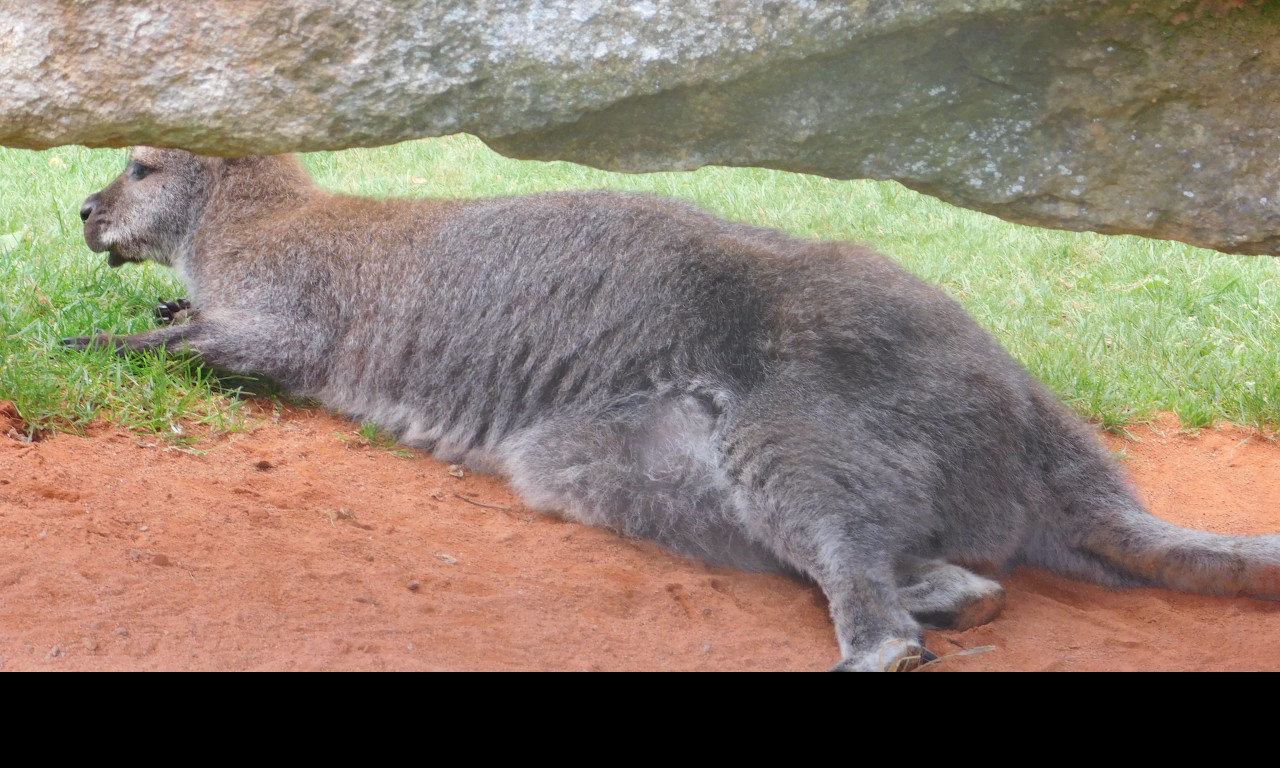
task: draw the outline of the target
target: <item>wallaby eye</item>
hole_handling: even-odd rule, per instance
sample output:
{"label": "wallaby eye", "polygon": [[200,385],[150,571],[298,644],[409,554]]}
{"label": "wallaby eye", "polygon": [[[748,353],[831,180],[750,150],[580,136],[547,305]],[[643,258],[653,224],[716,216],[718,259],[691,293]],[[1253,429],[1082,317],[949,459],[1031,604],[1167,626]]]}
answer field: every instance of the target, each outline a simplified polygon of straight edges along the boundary
{"label": "wallaby eye", "polygon": [[135,161],[129,164],[128,170],[131,177],[135,180],[141,180],[152,173],[154,169]]}

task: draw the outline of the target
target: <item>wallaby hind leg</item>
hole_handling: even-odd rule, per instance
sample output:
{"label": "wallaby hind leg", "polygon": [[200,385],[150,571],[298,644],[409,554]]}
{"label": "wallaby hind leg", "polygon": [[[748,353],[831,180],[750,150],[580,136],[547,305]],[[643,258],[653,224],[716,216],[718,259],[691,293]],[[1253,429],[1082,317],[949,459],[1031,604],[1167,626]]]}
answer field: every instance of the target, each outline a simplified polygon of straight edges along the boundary
{"label": "wallaby hind leg", "polygon": [[732,497],[744,530],[792,568],[816,581],[827,597],[842,657],[835,671],[909,671],[934,657],[923,646],[923,629],[902,602],[895,566],[898,554],[909,550],[908,542],[916,538],[916,510],[929,509],[928,500],[911,472],[903,472],[891,445],[884,452],[864,445],[855,450],[811,422],[808,429],[789,421],[779,428],[762,422],[731,430],[725,439],[723,467],[736,488]]}
{"label": "wallaby hind leg", "polygon": [[832,671],[910,671],[937,657],[924,647],[922,627],[901,604],[890,559],[882,552],[873,552],[875,536],[864,538],[846,526],[842,515],[831,515],[807,525],[787,524],[779,554],[798,570],[814,579],[827,597],[842,658]]}
{"label": "wallaby hind leg", "polygon": [[1003,609],[1005,602],[1005,590],[999,583],[977,575],[961,567],[939,560],[905,556],[897,562],[898,593],[903,605],[912,616],[926,628],[961,630],[984,624],[994,619]]}
{"label": "wallaby hind leg", "polygon": [[924,647],[922,628],[899,602],[898,592],[892,581],[892,567],[885,563],[874,563],[856,546],[834,548],[828,542],[821,552],[814,552],[812,558],[803,558],[810,563],[813,575],[828,598],[842,658],[832,671],[910,671],[936,657]]}
{"label": "wallaby hind leg", "polygon": [[[810,466],[788,466],[765,458],[763,465],[773,477],[746,481],[743,486],[761,490],[740,493],[737,502],[748,527],[782,562],[813,579],[826,594],[842,657],[832,671],[909,671],[934,657],[923,645],[923,628],[902,603],[894,568],[897,532],[884,522],[896,509],[883,516],[839,481],[810,473]],[[883,497],[884,485],[875,494]]]}

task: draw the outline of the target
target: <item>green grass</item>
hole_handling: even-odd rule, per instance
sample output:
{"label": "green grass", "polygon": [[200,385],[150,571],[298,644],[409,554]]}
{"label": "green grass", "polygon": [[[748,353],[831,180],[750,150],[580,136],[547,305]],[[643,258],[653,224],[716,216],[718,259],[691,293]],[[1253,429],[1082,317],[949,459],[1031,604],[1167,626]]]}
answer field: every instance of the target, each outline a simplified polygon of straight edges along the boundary
{"label": "green grass", "polygon": [[[1280,264],[1266,257],[1235,257],[1161,241],[1050,231],[1018,226],[926,198],[891,182],[844,182],[757,169],[708,168],[692,173],[625,176],[562,163],[518,162],[499,157],[473,138],[458,136],[381,148],[309,155],[304,160],[323,187],[361,195],[472,197],[572,188],[607,188],[650,192],[689,199],[728,218],[784,229],[800,237],[867,242],[958,298],[1017,357],[1083,415],[1112,427],[1147,419],[1156,411],[1173,411],[1190,427],[1221,421],[1272,428],[1280,424]],[[40,153],[0,148],[0,400],[12,400],[34,429],[75,429],[98,416],[167,436],[192,421],[223,431],[241,424],[239,382],[218,381],[189,359],[149,356],[125,361],[103,352],[76,354],[59,348],[59,338],[97,331],[128,333],[153,327],[151,309],[157,298],[183,296],[185,290],[167,270],[152,265],[111,270],[83,245],[77,211],[83,196],[105,185],[124,165],[124,153],[67,147]]]}

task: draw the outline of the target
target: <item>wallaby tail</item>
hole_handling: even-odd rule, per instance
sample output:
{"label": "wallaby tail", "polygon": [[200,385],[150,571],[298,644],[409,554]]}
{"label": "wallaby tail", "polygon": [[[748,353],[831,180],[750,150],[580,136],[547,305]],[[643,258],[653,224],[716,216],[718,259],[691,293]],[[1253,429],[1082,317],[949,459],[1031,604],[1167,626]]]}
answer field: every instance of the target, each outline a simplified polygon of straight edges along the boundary
{"label": "wallaby tail", "polygon": [[1045,415],[1057,424],[1051,427],[1056,439],[1046,448],[1045,461],[1048,506],[1040,530],[1025,552],[1026,560],[1067,575],[1112,586],[1158,586],[1181,591],[1213,595],[1239,595],[1280,601],[1280,534],[1253,536],[1225,535],[1184,528],[1158,518],[1146,510],[1115,461],[1089,428],[1055,403],[1043,402]]}
{"label": "wallaby tail", "polygon": [[1093,554],[1114,567],[1146,583],[1186,592],[1215,595],[1228,595],[1280,600],[1280,535],[1242,536],[1217,534],[1179,527],[1153,516],[1138,506],[1099,515],[1094,528],[1084,538],[1084,546]]}

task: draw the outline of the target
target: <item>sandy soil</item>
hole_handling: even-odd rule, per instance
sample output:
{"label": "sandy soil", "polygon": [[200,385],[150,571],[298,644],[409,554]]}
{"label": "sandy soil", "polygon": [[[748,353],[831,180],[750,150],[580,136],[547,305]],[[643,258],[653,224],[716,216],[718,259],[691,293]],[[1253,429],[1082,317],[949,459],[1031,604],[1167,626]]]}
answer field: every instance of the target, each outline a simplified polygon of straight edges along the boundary
{"label": "sandy soil", "polygon": [[[353,424],[316,410],[260,411],[247,433],[207,439],[191,452],[108,426],[30,443],[13,439],[16,411],[0,402],[0,668],[7,670],[823,670],[839,659],[824,599],[814,586],[790,578],[713,569],[666,554],[654,545],[540,515],[523,507],[499,481],[450,468],[423,455],[404,456],[360,442]],[[1206,598],[1148,589],[1113,592],[1029,569],[1007,575],[1008,607],[993,623],[964,632],[929,632],[927,643],[944,658],[932,670],[1280,670],[1274,643],[1280,636],[1280,604],[1244,599]],[[1280,532],[1280,446],[1263,436],[1229,427],[1185,435],[1170,418],[1116,442],[1153,512],[1179,523],[1221,532]]]}

